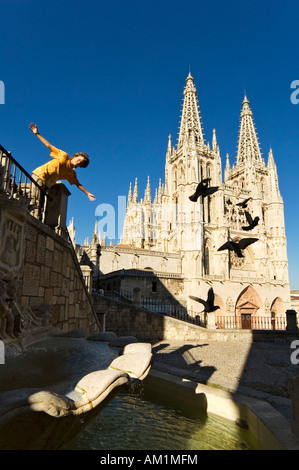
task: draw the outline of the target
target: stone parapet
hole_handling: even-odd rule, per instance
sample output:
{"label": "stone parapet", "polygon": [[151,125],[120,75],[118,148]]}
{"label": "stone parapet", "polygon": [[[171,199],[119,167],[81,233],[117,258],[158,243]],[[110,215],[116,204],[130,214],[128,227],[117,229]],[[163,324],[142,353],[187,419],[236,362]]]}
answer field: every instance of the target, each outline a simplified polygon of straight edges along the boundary
{"label": "stone parapet", "polygon": [[210,340],[217,341],[244,341],[249,342],[270,341],[290,341],[290,338],[299,338],[299,334],[289,333],[284,330],[263,330],[209,329],[193,324],[159,313],[149,311],[137,305],[125,303],[100,295],[96,294],[93,296],[95,308],[101,309],[102,315],[105,315],[105,327],[106,331],[112,331],[119,336],[124,336],[129,335],[134,336],[140,341],[206,341]]}

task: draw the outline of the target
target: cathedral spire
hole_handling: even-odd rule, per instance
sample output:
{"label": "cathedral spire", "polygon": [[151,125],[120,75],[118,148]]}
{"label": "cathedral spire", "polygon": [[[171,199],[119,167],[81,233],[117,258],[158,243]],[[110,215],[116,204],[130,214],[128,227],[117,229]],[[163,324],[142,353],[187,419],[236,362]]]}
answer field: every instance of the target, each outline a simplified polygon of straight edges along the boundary
{"label": "cathedral spire", "polygon": [[216,131],[217,130],[213,129],[212,147],[213,150],[217,151],[218,149],[218,147],[216,135]]}
{"label": "cathedral spire", "polygon": [[262,163],[262,158],[259,144],[255,128],[253,119],[252,112],[249,106],[249,101],[245,95],[243,100],[242,107],[240,122],[240,126],[238,146],[237,157],[237,164],[240,164],[246,161],[258,162]]}
{"label": "cathedral spire", "polygon": [[269,188],[268,195],[272,202],[277,200],[281,200],[281,198],[278,181],[277,168],[274,159],[272,150],[271,147],[268,156],[268,162],[267,166],[269,178]]}
{"label": "cathedral spire", "polygon": [[127,205],[129,205],[132,201],[132,184],[130,181],[129,193],[128,191]]}
{"label": "cathedral spire", "polygon": [[138,201],[138,189],[137,178],[136,176],[134,189],[132,202],[135,203],[139,202]]}
{"label": "cathedral spire", "polygon": [[172,150],[172,147],[171,134],[169,134],[168,139],[168,147],[167,152],[170,154]]}
{"label": "cathedral spire", "polygon": [[199,112],[197,96],[197,92],[194,84],[194,80],[190,72],[186,80],[186,85],[184,91],[184,99],[181,119],[179,137],[178,141],[180,145],[184,140],[188,140],[191,136],[194,138],[196,143],[204,142],[203,134]]}
{"label": "cathedral spire", "polygon": [[270,148],[268,156],[268,165],[267,163],[268,168],[276,168],[276,166],[274,160],[272,148]]}
{"label": "cathedral spire", "polygon": [[70,238],[72,242],[74,247],[76,245],[75,238],[75,232],[74,219],[72,218],[70,222],[68,227],[67,227],[70,237]]}
{"label": "cathedral spire", "polygon": [[94,229],[92,237],[92,243],[96,243],[95,244],[99,242],[98,235],[98,222],[96,217]]}
{"label": "cathedral spire", "polygon": [[231,170],[230,166],[229,155],[227,152],[226,157],[226,163],[224,177],[225,182],[229,176],[230,170]]}
{"label": "cathedral spire", "polygon": [[146,189],[145,190],[144,198],[144,202],[151,202],[151,194],[150,181],[150,177],[148,176]]}
{"label": "cathedral spire", "polygon": [[173,149],[172,144],[171,134],[169,134],[168,139],[168,143],[166,155],[166,160],[169,160],[171,157],[173,153]]}

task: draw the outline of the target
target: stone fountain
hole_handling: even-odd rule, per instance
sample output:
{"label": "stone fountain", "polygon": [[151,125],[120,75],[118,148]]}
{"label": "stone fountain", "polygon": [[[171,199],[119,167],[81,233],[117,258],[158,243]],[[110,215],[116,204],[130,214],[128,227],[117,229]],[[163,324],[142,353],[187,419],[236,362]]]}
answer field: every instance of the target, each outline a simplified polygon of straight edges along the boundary
{"label": "stone fountain", "polygon": [[125,387],[133,387],[147,376],[151,366],[152,356],[151,344],[134,342],[126,345],[119,356],[115,357],[107,368],[93,371],[85,375],[68,391],[68,385],[64,384],[65,393],[59,393],[59,383],[57,387],[58,391],[55,391],[55,387],[31,388],[19,388],[0,393],[0,450],[21,450],[51,450],[59,448],[79,433],[88,422],[107,405],[114,396]]}

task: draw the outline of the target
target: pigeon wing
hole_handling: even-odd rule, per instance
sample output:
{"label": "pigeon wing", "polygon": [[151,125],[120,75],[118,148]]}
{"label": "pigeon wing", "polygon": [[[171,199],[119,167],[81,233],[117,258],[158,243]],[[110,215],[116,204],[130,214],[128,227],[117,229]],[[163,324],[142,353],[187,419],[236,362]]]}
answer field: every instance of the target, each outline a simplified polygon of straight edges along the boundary
{"label": "pigeon wing", "polygon": [[206,196],[208,196],[214,193],[218,190],[218,187],[209,187],[211,188],[206,188],[203,193],[202,195],[205,197]]}
{"label": "pigeon wing", "polygon": [[244,209],[247,205],[247,204],[251,198],[250,197],[241,202],[236,204],[238,206],[242,206]]}
{"label": "pigeon wing", "polygon": [[253,220],[251,216],[248,211],[245,211],[245,215],[248,223],[249,225],[252,224]]}
{"label": "pigeon wing", "polygon": [[253,222],[253,227],[257,226],[259,221],[259,217],[255,217],[255,218]]}
{"label": "pigeon wing", "polygon": [[258,241],[258,238],[244,238],[239,241],[239,246],[241,250],[245,249],[246,247],[255,242]]}
{"label": "pigeon wing", "polygon": [[233,244],[231,241],[227,241],[227,242],[223,244],[223,245],[219,247],[217,251],[219,251],[227,249],[232,250],[234,249]]}
{"label": "pigeon wing", "polygon": [[198,184],[194,194],[188,197],[192,202],[196,202],[199,197],[200,196],[201,196],[204,190],[206,190],[208,185],[204,183],[209,180],[208,179],[204,179],[206,180],[203,180]]}
{"label": "pigeon wing", "polygon": [[200,298],[193,296],[189,295],[189,299],[190,297],[191,299],[196,301],[204,305],[205,308],[208,308],[208,305],[206,301]]}
{"label": "pigeon wing", "polygon": [[196,202],[199,196],[198,197],[197,193],[192,194],[194,195],[189,196],[189,198],[192,202]]}

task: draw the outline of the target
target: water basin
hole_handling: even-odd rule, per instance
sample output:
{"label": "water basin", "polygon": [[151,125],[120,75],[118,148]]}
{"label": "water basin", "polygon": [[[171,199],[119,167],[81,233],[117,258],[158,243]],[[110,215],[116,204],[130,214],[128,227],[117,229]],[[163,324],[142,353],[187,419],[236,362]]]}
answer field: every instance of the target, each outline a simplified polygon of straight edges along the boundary
{"label": "water basin", "polygon": [[62,448],[69,450],[260,450],[261,446],[255,438],[248,430],[239,427],[233,421],[195,409],[189,406],[179,405],[174,401],[160,397],[158,392],[146,391],[142,384],[137,391],[118,394],[86,427],[78,436]]}
{"label": "water basin", "polygon": [[[120,450],[124,449],[169,450],[190,450],[213,449],[222,450],[260,449],[259,444],[248,430],[240,428],[232,421],[209,414],[192,406],[175,402],[169,397],[161,397],[158,391],[148,390],[142,382],[136,389],[122,388],[115,394],[105,401],[104,405],[90,413],[93,419],[82,420],[82,429],[76,437],[71,436],[68,442],[52,444],[51,448],[74,449]],[[8,360],[5,364],[0,366],[0,392],[29,387],[38,387],[58,393],[68,393],[80,378],[91,372],[108,367],[112,360],[119,355],[120,349],[110,348],[107,343],[88,341],[83,338],[52,337],[28,347],[21,356]],[[48,424],[46,420],[43,428],[47,429]],[[52,432],[49,426],[48,433]]]}

